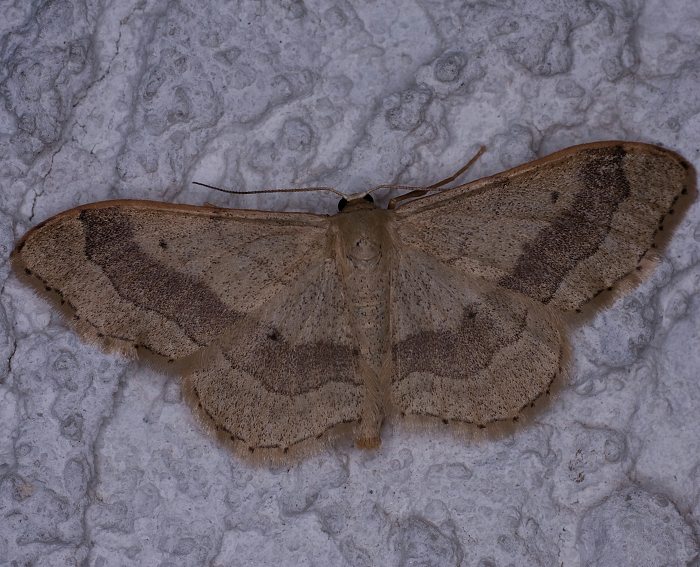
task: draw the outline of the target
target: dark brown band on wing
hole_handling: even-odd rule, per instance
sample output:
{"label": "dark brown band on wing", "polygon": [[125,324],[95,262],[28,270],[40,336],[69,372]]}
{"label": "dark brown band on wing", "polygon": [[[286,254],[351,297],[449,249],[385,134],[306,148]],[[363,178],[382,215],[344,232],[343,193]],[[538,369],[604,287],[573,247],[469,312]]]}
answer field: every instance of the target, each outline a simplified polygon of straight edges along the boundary
{"label": "dark brown band on wing", "polygon": [[240,315],[227,307],[204,283],[193,277],[169,268],[144,252],[134,238],[134,230],[128,217],[116,207],[84,209],[79,216],[85,235],[85,253],[87,258],[102,269],[120,297],[144,310],[155,312],[176,323],[193,342],[204,346],[236,322]]}
{"label": "dark brown band on wing", "polygon": [[[232,367],[247,373],[254,377],[268,392],[284,395],[296,396],[317,390],[323,385],[334,382],[362,385],[362,379],[357,369],[357,357],[350,348],[335,344],[324,342],[310,344],[290,345],[277,330],[259,325],[254,333],[244,343],[251,346],[243,352],[225,352],[224,355]],[[236,345],[246,348],[241,342]]]}
{"label": "dark brown band on wing", "polygon": [[584,187],[575,197],[570,208],[566,210],[547,227],[541,231],[535,239],[525,244],[512,273],[500,279],[499,285],[525,294],[546,303],[550,301],[567,274],[581,262],[596,252],[608,234],[613,217],[619,206],[630,194],[630,186],[624,170],[623,161],[626,153],[622,146],[585,150],[591,156],[578,171],[579,179]]}
{"label": "dark brown band on wing", "polygon": [[415,372],[424,372],[454,378],[467,378],[488,367],[496,353],[505,346],[517,341],[527,325],[527,313],[524,309],[515,316],[517,324],[509,329],[502,328],[484,309],[480,309],[478,304],[465,308],[460,326],[456,331],[424,332],[416,334],[394,344],[392,348],[392,354],[396,369],[392,382],[398,382]]}

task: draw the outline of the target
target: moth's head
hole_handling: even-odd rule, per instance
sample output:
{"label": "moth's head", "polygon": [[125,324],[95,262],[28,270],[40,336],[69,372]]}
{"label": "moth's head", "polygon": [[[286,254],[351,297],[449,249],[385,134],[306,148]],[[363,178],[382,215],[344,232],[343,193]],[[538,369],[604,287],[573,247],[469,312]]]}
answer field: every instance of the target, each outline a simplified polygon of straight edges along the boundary
{"label": "moth's head", "polygon": [[338,210],[341,212],[346,212],[363,209],[372,209],[376,208],[373,197],[368,193],[357,193],[340,199],[338,203]]}

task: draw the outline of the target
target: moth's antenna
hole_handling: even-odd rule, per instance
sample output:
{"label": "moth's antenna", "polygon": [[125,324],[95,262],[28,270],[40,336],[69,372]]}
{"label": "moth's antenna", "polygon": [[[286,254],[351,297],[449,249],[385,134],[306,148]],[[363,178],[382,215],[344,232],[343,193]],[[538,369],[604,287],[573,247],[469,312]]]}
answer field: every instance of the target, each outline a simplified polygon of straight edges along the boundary
{"label": "moth's antenna", "polygon": [[486,151],[486,147],[482,145],[474,156],[465,165],[452,175],[427,187],[421,187],[401,185],[381,185],[371,190],[370,192],[380,188],[411,189],[409,193],[404,194],[391,199],[388,205],[388,209],[393,209],[402,201],[422,196],[429,192],[433,191],[455,180],[467,171],[481,156]]}
{"label": "moth's antenna", "polygon": [[322,191],[331,192],[343,198],[344,194],[330,187],[321,186],[321,187],[284,188],[269,189],[248,191],[239,191],[224,189],[204,183],[194,181],[191,183],[225,193],[231,194],[242,195],[257,194],[272,193],[295,192],[307,192]]}
{"label": "moth's antenna", "polygon": [[433,190],[438,188],[446,184],[450,183],[459,177],[469,169],[481,156],[486,151],[486,147],[482,145],[474,156],[470,159],[466,165],[465,165],[452,175],[438,182],[431,185],[426,188],[428,190]]}
{"label": "moth's antenna", "polygon": [[381,189],[404,190],[425,190],[426,188],[422,186],[407,185],[399,184],[383,184],[374,187],[366,192],[365,194],[369,195],[376,191]]}

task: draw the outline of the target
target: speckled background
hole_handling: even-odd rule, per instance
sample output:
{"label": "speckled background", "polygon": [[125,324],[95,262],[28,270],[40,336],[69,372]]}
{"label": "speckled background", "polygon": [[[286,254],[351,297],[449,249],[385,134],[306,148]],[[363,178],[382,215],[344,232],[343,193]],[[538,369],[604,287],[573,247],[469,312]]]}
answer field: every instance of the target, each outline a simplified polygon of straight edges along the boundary
{"label": "speckled background", "polygon": [[35,223],[76,204],[121,197],[332,213],[336,199],[319,195],[236,198],[193,186],[192,179],[240,189],[327,185],[352,193],[383,182],[426,184],[452,173],[483,143],[490,148],[467,177],[485,176],[564,147],[593,140],[619,138],[665,144],[700,166],[700,5],[694,0],[385,1],[121,1],[64,0],[15,2],[0,0],[0,565],[176,566],[325,565],[606,566],[698,565],[700,529],[700,334],[699,207],[695,205],[677,232],[659,269],[649,281],[573,334],[574,358],[570,382],[535,420],[505,438],[467,442],[444,431],[412,432],[386,427],[382,449],[368,454],[343,443],[291,468],[255,468],[227,454],[205,436],[182,401],[178,383],[136,363],[119,360],[81,343],[48,306],[9,274],[7,259],[16,238]]}

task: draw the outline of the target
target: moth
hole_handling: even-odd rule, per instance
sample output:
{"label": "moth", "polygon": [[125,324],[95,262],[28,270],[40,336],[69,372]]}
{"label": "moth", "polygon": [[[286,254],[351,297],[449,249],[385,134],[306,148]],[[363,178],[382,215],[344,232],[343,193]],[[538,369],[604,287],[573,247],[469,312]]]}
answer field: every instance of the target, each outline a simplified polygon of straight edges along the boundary
{"label": "moth", "polygon": [[82,205],[57,215],[30,230],[17,244],[11,259],[17,271],[56,299],[81,337],[108,350],[147,359],[181,374],[187,401],[209,429],[238,454],[280,461],[304,455],[339,435],[351,435],[359,447],[377,447],[386,417],[478,426],[514,419],[545,393],[566,368],[567,328],[577,313],[591,314],[618,290],[628,290],[652,269],[659,251],[695,196],[695,174],[690,164],[674,152],[649,144],[612,141],[575,146],[493,176],[429,195],[379,209],[367,194],[341,201],[342,211],[333,216],[181,205],[135,200],[115,200]]}

